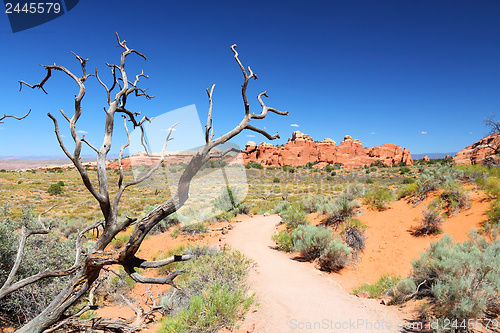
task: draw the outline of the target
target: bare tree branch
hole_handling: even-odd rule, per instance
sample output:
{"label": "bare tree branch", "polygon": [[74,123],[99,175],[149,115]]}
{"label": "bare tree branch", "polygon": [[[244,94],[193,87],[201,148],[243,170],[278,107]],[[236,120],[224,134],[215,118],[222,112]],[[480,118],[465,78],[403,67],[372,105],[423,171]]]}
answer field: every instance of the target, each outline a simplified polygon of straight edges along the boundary
{"label": "bare tree branch", "polygon": [[215,87],[214,83],[209,91],[208,87],[206,90],[208,95],[209,103],[209,109],[207,119],[206,130],[205,137],[206,143],[213,139],[213,129],[212,114],[213,100],[212,102],[213,91]]}
{"label": "bare tree branch", "polygon": [[4,114],[4,115],[0,117],[0,123],[4,123],[1,121],[6,118],[13,118],[19,120],[21,120],[25,118],[30,114],[31,110],[31,108],[25,115],[21,117],[16,117],[18,116]]}

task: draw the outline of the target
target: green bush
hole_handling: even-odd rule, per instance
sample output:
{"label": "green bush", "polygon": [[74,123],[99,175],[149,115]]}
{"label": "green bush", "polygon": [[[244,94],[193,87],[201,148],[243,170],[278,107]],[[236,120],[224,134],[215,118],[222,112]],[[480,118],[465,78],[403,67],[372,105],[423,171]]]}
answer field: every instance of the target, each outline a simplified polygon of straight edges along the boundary
{"label": "green bush", "polygon": [[414,280],[410,278],[403,278],[393,285],[389,291],[390,296],[392,296],[392,303],[400,304],[411,298],[416,292],[417,286]]}
{"label": "green bush", "polygon": [[62,187],[63,186],[65,186],[65,183],[62,181],[58,181],[57,184],[58,185]]}
{"label": "green bush", "polygon": [[293,229],[299,225],[304,225],[310,223],[307,219],[306,214],[302,206],[298,203],[293,203],[283,212],[280,215],[283,221],[287,226],[288,228]]}
{"label": "green bush", "polygon": [[310,225],[299,225],[292,233],[292,237],[295,250],[299,252],[307,260],[313,260],[319,258],[325,250],[332,239],[332,235],[330,230],[325,228],[321,226],[318,227]]}
{"label": "green bush", "polygon": [[280,179],[277,177],[276,176],[273,180],[273,183],[280,183]]}
{"label": "green bush", "polygon": [[237,321],[241,319],[248,310],[253,301],[253,297],[247,297],[242,290],[230,291],[227,285],[213,284],[204,292],[200,295],[195,295],[191,297],[187,308],[180,311],[174,316],[162,319],[160,328],[158,332],[170,333],[207,332],[215,332],[226,327],[232,328]]}
{"label": "green bush", "polygon": [[221,252],[209,255],[202,255],[185,263],[179,263],[178,268],[186,269],[186,273],[177,278],[176,283],[179,289],[172,288],[168,291],[166,296],[162,298],[161,303],[167,314],[161,321],[159,332],[170,332],[174,333],[187,332],[216,332],[224,327],[233,327],[236,322],[242,319],[254,299],[253,295],[249,296],[246,281],[252,262],[247,259],[239,252],[227,248]]}
{"label": "green bush", "polygon": [[187,225],[185,225],[179,228],[180,233],[193,236],[196,235],[204,236],[209,230],[208,226],[203,222],[198,222]]}
{"label": "green bush", "polygon": [[389,203],[393,200],[393,196],[391,192],[384,188],[374,188],[367,193],[364,197],[364,202],[370,209],[375,210],[381,211],[385,210],[389,207]]}
{"label": "green bush", "polygon": [[373,184],[374,183],[373,179],[369,178],[367,178],[365,182],[367,183],[365,184]]}
{"label": "green bush", "polygon": [[403,179],[402,184],[411,184],[416,182],[416,180],[415,179],[406,177],[406,178]]}
{"label": "green bush", "polygon": [[438,318],[461,322],[463,320],[485,318],[488,311],[498,309],[500,288],[500,242],[498,238],[490,242],[480,236],[474,230],[469,233],[469,240],[462,242],[454,242],[450,236],[445,235],[439,241],[431,243],[426,252],[421,255],[420,259],[413,261],[412,277],[417,285],[421,285],[417,295],[430,297],[434,305],[432,311]]}
{"label": "green bush", "polygon": [[321,269],[329,272],[333,271],[337,271],[341,269],[346,266],[349,261],[351,252],[353,251],[351,248],[339,239],[333,238],[326,247],[321,254],[318,261]]}
{"label": "green bush", "polygon": [[[64,239],[52,232],[46,235],[34,235],[28,238],[24,255],[16,277],[15,282],[36,274],[45,270],[62,269],[69,267],[74,263],[74,238]],[[68,276],[59,278],[44,279],[20,289],[12,293],[0,301],[0,312],[3,318],[8,318],[13,326],[23,324],[37,315],[49,305],[53,298],[64,286],[68,280]],[[31,229],[40,229],[30,205],[24,206],[21,219],[13,219],[9,217],[10,212],[8,204],[4,204],[0,212],[0,287],[5,282],[16,257],[19,239],[17,234],[14,230],[23,225]]]}
{"label": "green bush", "polygon": [[349,196],[344,194],[339,197],[330,207],[330,209],[327,213],[326,225],[329,225],[342,223],[349,219],[355,215],[359,207],[360,207],[358,201],[350,198]]}
{"label": "green bush", "polygon": [[362,292],[368,292],[371,298],[377,298],[382,296],[388,293],[392,287],[396,285],[401,279],[400,277],[387,274],[385,274],[378,279],[374,284],[365,283],[353,289],[353,295]]}
{"label": "green bush", "polygon": [[253,168],[258,169],[263,169],[263,166],[259,163],[255,161],[252,161],[245,165],[246,170],[247,169]]}
{"label": "green bush", "polygon": [[56,184],[51,184],[48,189],[47,192],[51,195],[58,195],[62,194],[63,190],[61,186],[62,185]]}
{"label": "green bush", "polygon": [[276,243],[277,247],[277,249],[282,250],[280,251],[291,252],[293,249],[292,233],[288,230],[283,230],[278,233],[272,236],[272,240]]}

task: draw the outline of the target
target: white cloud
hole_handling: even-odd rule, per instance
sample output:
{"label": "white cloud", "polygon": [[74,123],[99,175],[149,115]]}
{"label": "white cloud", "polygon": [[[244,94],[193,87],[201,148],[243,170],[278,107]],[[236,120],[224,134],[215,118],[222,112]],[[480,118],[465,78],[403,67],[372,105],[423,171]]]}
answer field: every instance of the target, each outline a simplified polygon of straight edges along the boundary
{"label": "white cloud", "polygon": [[59,135],[64,138],[68,136],[65,135],[61,135],[63,134]]}
{"label": "white cloud", "polygon": [[[170,132],[170,128],[168,129],[161,129],[161,131],[168,132]],[[172,128],[172,132],[175,131],[177,130],[174,128]]]}
{"label": "white cloud", "polygon": [[77,133],[80,134],[88,134],[88,132],[83,130],[78,130]]}
{"label": "white cloud", "polygon": [[472,134],[472,132],[469,132],[469,134]]}
{"label": "white cloud", "polygon": [[375,135],[377,133],[373,132],[370,132],[371,135]]}
{"label": "white cloud", "polygon": [[424,135],[428,133],[426,131],[422,131],[421,134],[425,134]]}
{"label": "white cloud", "polygon": [[248,134],[245,136],[250,137],[255,137],[255,135]]}
{"label": "white cloud", "polygon": [[292,124],[289,126],[294,127],[299,127],[299,125],[297,124]]}

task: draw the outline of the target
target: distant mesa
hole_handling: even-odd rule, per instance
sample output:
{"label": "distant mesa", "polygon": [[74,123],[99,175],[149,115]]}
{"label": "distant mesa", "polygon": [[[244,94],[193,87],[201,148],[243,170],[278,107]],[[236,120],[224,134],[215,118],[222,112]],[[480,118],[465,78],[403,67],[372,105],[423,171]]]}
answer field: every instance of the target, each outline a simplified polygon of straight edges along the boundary
{"label": "distant mesa", "polygon": [[500,148],[500,134],[498,133],[493,135],[487,136],[478,141],[473,144],[466,147],[457,153],[453,160],[458,165],[490,164],[493,162],[498,163],[500,162],[500,157],[495,155],[495,149],[491,148]]}
{"label": "distant mesa", "polygon": [[252,141],[247,142],[246,151],[254,151],[243,156],[245,164],[254,161],[266,166],[303,166],[310,162],[317,163],[317,167],[323,167],[329,164],[341,163],[346,168],[355,168],[366,165],[369,165],[377,161],[389,166],[402,162],[408,165],[413,165],[413,160],[410,151],[394,144],[386,144],[379,146],[368,148],[364,148],[361,141],[353,138],[349,135],[344,136],[343,140],[338,146],[332,138],[327,138],[319,142],[315,142],[310,136],[299,131],[294,131],[286,144],[280,147],[275,147],[268,143],[261,143],[257,145]]}

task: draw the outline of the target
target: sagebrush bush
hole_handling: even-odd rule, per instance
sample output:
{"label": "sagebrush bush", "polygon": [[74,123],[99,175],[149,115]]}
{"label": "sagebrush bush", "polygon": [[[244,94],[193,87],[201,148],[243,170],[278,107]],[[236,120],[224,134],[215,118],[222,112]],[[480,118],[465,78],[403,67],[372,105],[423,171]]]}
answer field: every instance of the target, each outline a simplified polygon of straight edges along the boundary
{"label": "sagebrush bush", "polygon": [[[70,267],[75,259],[75,238],[64,239],[53,233],[45,235],[35,235],[28,238],[25,251],[21,265],[16,276],[17,281],[45,270],[62,269]],[[54,297],[67,282],[68,277],[45,279],[15,291],[0,301],[0,312],[15,325],[20,325],[33,318],[49,305]],[[14,262],[18,247],[18,238],[15,228],[22,225],[32,229],[39,229],[31,206],[24,206],[20,221],[9,218],[9,205],[4,205],[0,211],[0,286],[5,282]]]}
{"label": "sagebrush bush", "polygon": [[292,237],[295,250],[301,253],[302,256],[307,260],[313,260],[319,258],[324,250],[326,249],[332,238],[331,230],[321,226],[318,227],[310,225],[299,225],[292,233]]}
{"label": "sagebrush bush", "polygon": [[415,281],[411,278],[403,278],[393,285],[389,290],[389,294],[392,298],[392,303],[400,304],[408,300],[412,296],[416,293],[417,287]]}
{"label": "sagebrush bush", "polygon": [[321,269],[329,272],[332,271],[337,271],[341,269],[346,266],[350,259],[350,255],[352,251],[352,249],[339,239],[333,238],[322,252],[319,258],[318,262]]}
{"label": "sagebrush bush", "polygon": [[253,301],[254,295],[248,295],[248,289],[246,281],[252,262],[244,257],[240,252],[226,248],[215,255],[202,255],[187,262],[179,263],[178,268],[186,269],[186,273],[177,278],[176,283],[179,289],[173,288],[168,291],[166,296],[162,298],[161,303],[167,314],[161,321],[160,332],[216,332],[226,326],[231,328],[237,321],[241,319]]}
{"label": "sagebrush bush", "polygon": [[209,232],[209,229],[207,225],[203,222],[197,222],[191,224],[185,225],[180,227],[179,230],[180,233],[193,236],[196,235],[204,236],[205,234]]}
{"label": "sagebrush bush", "polygon": [[347,195],[343,195],[339,196],[327,213],[326,225],[336,225],[340,223],[344,222],[353,217],[357,212],[360,206],[357,200],[353,199]]}
{"label": "sagebrush bush", "polygon": [[293,203],[283,212],[280,215],[283,221],[287,226],[288,228],[293,229],[300,225],[304,225],[310,223],[307,219],[306,214],[302,206],[298,203]]}
{"label": "sagebrush bush", "polygon": [[374,188],[364,195],[364,202],[368,207],[369,209],[381,211],[385,210],[389,207],[389,203],[393,200],[393,196],[391,192],[387,189],[383,188]]}
{"label": "sagebrush bush", "polygon": [[489,310],[498,309],[499,303],[500,281],[500,240],[496,239],[491,242],[480,236],[476,231],[472,230],[469,234],[469,240],[462,242],[454,242],[450,236],[445,235],[439,241],[431,243],[426,252],[421,255],[420,259],[413,261],[412,277],[417,285],[421,285],[417,295],[430,297],[434,304],[432,311],[438,318],[462,321],[471,319],[484,318]]}

